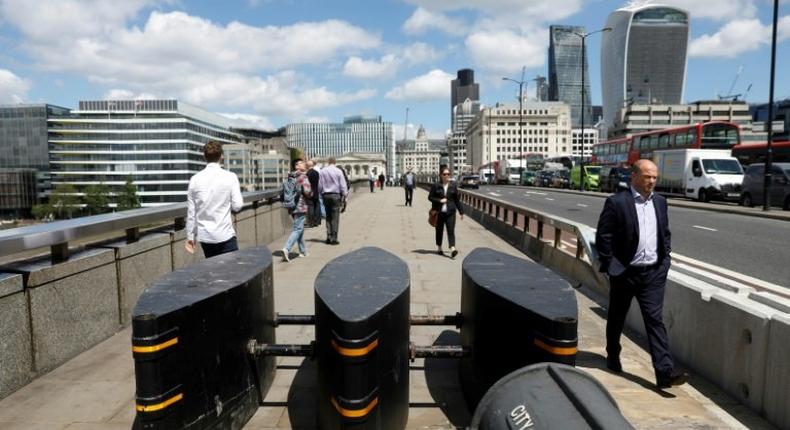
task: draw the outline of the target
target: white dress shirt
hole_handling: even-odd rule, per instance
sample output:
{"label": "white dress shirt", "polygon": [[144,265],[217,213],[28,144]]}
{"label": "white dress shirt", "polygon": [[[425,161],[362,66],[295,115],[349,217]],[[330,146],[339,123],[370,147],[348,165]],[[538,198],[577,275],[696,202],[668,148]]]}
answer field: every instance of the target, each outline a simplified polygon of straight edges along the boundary
{"label": "white dress shirt", "polygon": [[209,163],[204,169],[193,176],[190,180],[188,188],[187,211],[187,223],[186,227],[188,240],[197,240],[204,243],[220,243],[228,240],[235,236],[231,215],[231,211],[236,212],[240,211],[243,205],[239,182],[236,174],[223,169],[218,163]]}
{"label": "white dress shirt", "polygon": [[639,228],[639,239],[636,253],[629,265],[636,266],[648,266],[654,264],[658,261],[657,248],[657,221],[652,192],[647,199],[643,198],[641,194],[632,187],[630,188],[635,201],[635,208],[637,213]]}

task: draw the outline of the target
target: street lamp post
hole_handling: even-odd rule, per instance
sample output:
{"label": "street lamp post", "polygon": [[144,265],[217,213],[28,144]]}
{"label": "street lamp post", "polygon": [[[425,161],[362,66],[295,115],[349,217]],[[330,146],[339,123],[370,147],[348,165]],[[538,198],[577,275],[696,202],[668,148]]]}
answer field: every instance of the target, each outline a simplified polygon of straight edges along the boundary
{"label": "street lamp post", "polygon": [[585,145],[585,122],[584,118],[585,106],[585,51],[586,38],[591,35],[598,33],[611,31],[611,27],[604,27],[604,28],[588,33],[579,33],[572,31],[566,30],[567,33],[573,34],[581,38],[581,118],[581,144],[580,167],[580,191],[584,191],[584,181],[585,171],[584,167]]}
{"label": "street lamp post", "polygon": [[774,93],[777,34],[778,14],[778,0],[774,0],[773,19],[772,42],[770,80],[768,113],[767,124],[766,128],[768,133],[767,140],[766,157],[764,167],[764,211],[770,211],[771,202],[770,201],[770,191],[772,179],[772,153],[773,131]]}
{"label": "street lamp post", "polygon": [[523,87],[525,83],[524,77],[525,71],[525,65],[522,68],[521,80],[517,80],[503,76],[502,80],[510,81],[519,84],[519,174],[518,185],[521,185],[521,179],[523,175],[524,162],[523,149]]}

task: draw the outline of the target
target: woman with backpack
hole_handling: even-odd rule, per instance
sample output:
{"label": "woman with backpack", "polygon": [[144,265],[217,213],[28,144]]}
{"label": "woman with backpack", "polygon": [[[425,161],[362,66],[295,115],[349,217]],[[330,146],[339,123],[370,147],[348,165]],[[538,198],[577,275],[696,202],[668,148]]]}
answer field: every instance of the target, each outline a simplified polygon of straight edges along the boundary
{"label": "woman with backpack", "polygon": [[304,231],[306,215],[308,210],[308,206],[307,201],[312,197],[312,191],[309,179],[305,173],[305,162],[301,159],[294,160],[294,171],[290,173],[283,185],[282,202],[283,207],[288,210],[293,220],[293,229],[286,242],[285,246],[282,250],[283,258],[284,263],[290,261],[290,251],[294,244],[298,244],[299,252],[298,257],[304,257],[308,256],[304,239]]}

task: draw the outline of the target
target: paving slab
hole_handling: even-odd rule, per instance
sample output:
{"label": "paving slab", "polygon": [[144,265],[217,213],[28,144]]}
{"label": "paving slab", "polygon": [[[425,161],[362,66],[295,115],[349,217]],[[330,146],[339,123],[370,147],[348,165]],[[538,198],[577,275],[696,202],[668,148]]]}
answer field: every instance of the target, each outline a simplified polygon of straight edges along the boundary
{"label": "paving slab", "polygon": [[[279,251],[287,237],[277,238],[269,248],[274,251],[275,309],[282,314],[314,314],[313,284],[318,273],[331,259],[363,246],[378,246],[399,256],[408,264],[412,278],[411,293],[411,314],[453,315],[460,310],[461,264],[463,257],[476,247],[487,247],[524,258],[518,251],[469,219],[456,222],[457,246],[461,253],[455,260],[435,254],[434,232],[427,222],[429,204],[425,190],[415,190],[413,207],[403,206],[404,192],[396,187],[370,193],[362,189],[351,200],[340,222],[339,246],[326,245],[324,225],[305,231],[309,256],[282,263]],[[626,371],[621,376],[605,371],[605,298],[581,289],[577,294],[579,309],[579,345],[578,366],[602,382],[616,400],[626,418],[638,429],[771,429],[770,425],[707,381],[693,374],[689,384],[662,391],[655,390],[649,354],[644,349],[645,340],[632,333],[624,341],[622,360]],[[133,362],[130,350],[131,333],[128,328],[0,401],[0,428],[18,430],[54,429],[58,430],[130,428],[134,417],[134,391]],[[419,359],[410,364],[410,392],[409,429],[452,429],[467,427],[471,416],[461,395],[457,372],[457,360]],[[279,359],[276,377],[263,405],[246,425],[245,429],[315,429],[317,383],[315,362],[307,359],[288,357]],[[412,327],[411,340],[420,345],[456,343],[460,337],[455,327]],[[282,326],[277,329],[278,343],[306,343],[314,339],[313,327]]]}

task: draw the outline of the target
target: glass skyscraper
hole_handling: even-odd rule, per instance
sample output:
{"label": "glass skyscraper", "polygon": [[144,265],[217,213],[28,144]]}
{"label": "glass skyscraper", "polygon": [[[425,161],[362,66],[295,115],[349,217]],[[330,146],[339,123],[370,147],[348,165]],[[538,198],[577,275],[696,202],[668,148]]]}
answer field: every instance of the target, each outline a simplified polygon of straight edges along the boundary
{"label": "glass skyscraper", "polygon": [[619,119],[620,110],[628,104],[680,104],[683,98],[689,29],[689,12],[673,7],[643,4],[624,7],[609,14],[606,26],[613,30],[603,33],[601,56],[603,109],[605,127],[611,129]]}
{"label": "glass skyscraper", "polygon": [[79,108],[65,115],[49,118],[50,173],[53,187],[65,182],[74,185],[80,193],[88,185],[104,183],[112,193],[119,192],[128,178],[132,178],[143,206],[153,206],[185,201],[189,179],[204,167],[203,147],[210,139],[225,144],[242,143],[242,135],[231,130],[231,120],[177,100],[99,100],[101,101],[79,101]]}
{"label": "glass skyscraper", "polygon": [[585,34],[585,26],[570,26],[552,25],[550,29],[549,62],[549,101],[562,101],[571,106],[572,127],[577,128],[581,126],[582,90],[582,60],[584,64],[584,117],[585,125],[594,124],[590,99],[590,89],[589,70],[586,53],[582,53],[582,38],[573,33]]}
{"label": "glass skyscraper", "polygon": [[387,174],[395,175],[395,151],[392,122],[383,122],[381,116],[352,116],[344,118],[343,123],[295,123],[286,125],[286,141],[288,146],[299,148],[305,151],[307,157],[338,157],[349,152],[360,152],[377,153],[385,155],[387,164]]}

